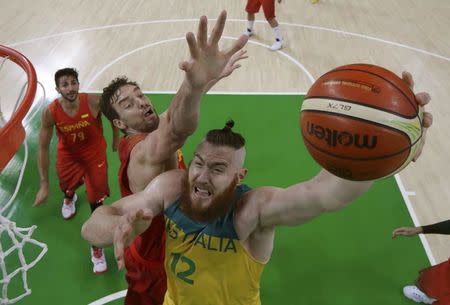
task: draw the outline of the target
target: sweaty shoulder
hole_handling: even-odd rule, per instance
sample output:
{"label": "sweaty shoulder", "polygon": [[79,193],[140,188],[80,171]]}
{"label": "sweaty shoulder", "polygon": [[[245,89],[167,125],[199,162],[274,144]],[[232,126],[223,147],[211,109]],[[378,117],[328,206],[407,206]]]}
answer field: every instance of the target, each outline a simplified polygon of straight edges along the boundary
{"label": "sweaty shoulder", "polygon": [[271,201],[275,192],[277,188],[271,187],[260,187],[251,190],[245,193],[241,198],[238,203],[237,208],[235,215],[235,224],[239,237],[245,239],[252,232],[257,229],[259,222],[259,217],[261,210],[265,204]]}
{"label": "sweaty shoulder", "polygon": [[265,186],[266,187],[260,187],[247,191],[242,197],[238,205],[239,209],[248,208],[253,209],[255,208],[262,203],[265,202],[269,201],[272,197],[277,188]]}

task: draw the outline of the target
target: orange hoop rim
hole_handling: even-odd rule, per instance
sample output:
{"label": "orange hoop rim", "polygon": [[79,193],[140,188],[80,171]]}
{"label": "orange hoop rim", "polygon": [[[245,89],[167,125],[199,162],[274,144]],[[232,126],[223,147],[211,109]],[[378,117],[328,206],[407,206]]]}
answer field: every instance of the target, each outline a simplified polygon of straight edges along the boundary
{"label": "orange hoop rim", "polygon": [[12,114],[10,118],[6,123],[0,130],[0,138],[11,129],[18,125],[21,125],[23,119],[29,110],[34,100],[36,92],[37,86],[37,79],[36,72],[32,63],[24,55],[17,51],[4,45],[0,45],[0,57],[6,57],[18,65],[24,70],[27,75],[27,88],[21,103],[16,111]]}

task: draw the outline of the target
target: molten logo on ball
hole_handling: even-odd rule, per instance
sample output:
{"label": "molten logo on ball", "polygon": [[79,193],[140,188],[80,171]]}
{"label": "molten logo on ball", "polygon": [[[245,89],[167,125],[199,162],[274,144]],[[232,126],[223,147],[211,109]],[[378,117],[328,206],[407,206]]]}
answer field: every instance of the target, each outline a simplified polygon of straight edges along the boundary
{"label": "molten logo on ball", "polygon": [[348,146],[352,145],[358,148],[364,149],[362,148],[372,149],[376,148],[377,144],[377,136],[361,135],[357,133],[353,134],[345,131],[340,131],[323,127],[319,125],[307,121],[307,130],[308,134],[314,136],[320,140],[326,141],[329,146],[335,147],[339,144],[344,146]]}
{"label": "molten logo on ball", "polygon": [[305,145],[311,155],[323,168],[342,178],[358,181],[373,180],[393,175],[407,165],[414,157],[420,145],[420,138],[422,134],[422,114],[415,100],[414,94],[405,81],[394,73],[384,68],[368,64],[352,64],[339,67],[325,73],[316,80],[308,91],[302,104],[299,122]]}

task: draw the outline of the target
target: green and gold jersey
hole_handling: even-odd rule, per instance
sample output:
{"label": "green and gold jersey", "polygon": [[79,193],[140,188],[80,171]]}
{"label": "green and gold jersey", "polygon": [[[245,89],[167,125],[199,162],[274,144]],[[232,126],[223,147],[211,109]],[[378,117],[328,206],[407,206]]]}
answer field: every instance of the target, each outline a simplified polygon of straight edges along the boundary
{"label": "green and gold jersey", "polygon": [[165,209],[166,227],[166,247],[165,264],[168,288],[163,305],[255,305],[260,304],[260,278],[265,264],[258,262],[248,254],[241,244],[234,229],[233,218],[236,204],[242,195],[250,189],[246,185],[237,186],[235,199],[229,212],[224,216],[212,223],[202,223],[196,222],[187,217],[181,210],[177,201]]}

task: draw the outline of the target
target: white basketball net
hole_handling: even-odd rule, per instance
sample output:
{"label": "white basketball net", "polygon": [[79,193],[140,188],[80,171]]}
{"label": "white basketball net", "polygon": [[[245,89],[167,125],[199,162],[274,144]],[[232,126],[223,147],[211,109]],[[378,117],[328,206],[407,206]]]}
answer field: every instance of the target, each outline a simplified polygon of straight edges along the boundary
{"label": "white basketball net", "polygon": [[[31,293],[27,283],[27,271],[33,267],[45,254],[48,250],[46,244],[37,241],[31,238],[34,231],[37,227],[34,225],[28,228],[18,228],[15,223],[0,215],[0,269],[2,276],[0,282],[2,286],[2,291],[0,299],[0,304],[12,304],[20,300]],[[12,279],[17,276],[21,276],[24,290],[22,293],[17,296],[8,296],[8,286]],[[30,243],[40,248],[40,252],[33,260],[28,262],[23,251],[23,248],[26,243]],[[8,273],[5,262],[8,256],[13,255],[18,257],[20,261],[20,267]],[[4,245],[12,245],[5,250]]]}
{"label": "white basketball net", "polygon": [[[0,205],[0,267],[1,277],[0,282],[1,286],[0,305],[12,304],[17,302],[26,296],[31,294],[31,290],[28,286],[27,279],[27,272],[44,256],[48,249],[46,244],[42,243],[31,238],[32,234],[37,227],[36,225],[26,228],[17,227],[15,222],[8,219],[12,213],[10,209],[18,193],[23,177],[28,158],[28,148],[26,140],[23,142],[25,152],[22,166],[14,192],[6,204]],[[8,295],[8,286],[13,283],[15,287],[20,280],[21,276],[22,284],[22,291],[14,287],[15,295]],[[37,111],[29,111],[23,122],[32,120]],[[31,250],[34,258],[26,258],[25,251],[29,257],[30,247],[38,247]],[[45,102],[45,88],[39,83],[43,90],[43,99]],[[1,174],[4,176],[8,175],[6,167]],[[0,113],[0,129],[4,122]],[[0,64],[0,71],[5,62],[6,58]],[[7,263],[12,261],[20,262],[13,265]],[[9,162],[14,162],[18,156],[17,155]],[[22,88],[21,96],[23,94],[26,84]],[[21,99],[20,96],[16,104],[16,108]],[[28,248],[24,251],[25,246]],[[9,214],[6,210],[10,210]]]}

